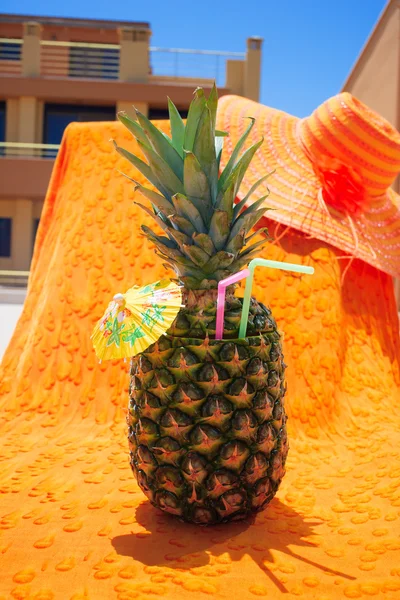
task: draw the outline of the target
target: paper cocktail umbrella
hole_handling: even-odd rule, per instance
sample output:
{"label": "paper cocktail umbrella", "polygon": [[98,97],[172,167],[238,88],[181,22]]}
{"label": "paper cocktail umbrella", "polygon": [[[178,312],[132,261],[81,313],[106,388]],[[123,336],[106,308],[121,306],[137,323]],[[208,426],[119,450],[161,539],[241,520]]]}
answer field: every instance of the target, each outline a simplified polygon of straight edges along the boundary
{"label": "paper cocktail umbrella", "polygon": [[134,286],[124,294],[116,294],[108,306],[105,313],[96,325],[91,337],[97,357],[101,360],[106,360],[131,357],[145,350],[165,333],[172,324],[181,307],[182,298],[180,287],[168,280],[164,280],[142,287]]}

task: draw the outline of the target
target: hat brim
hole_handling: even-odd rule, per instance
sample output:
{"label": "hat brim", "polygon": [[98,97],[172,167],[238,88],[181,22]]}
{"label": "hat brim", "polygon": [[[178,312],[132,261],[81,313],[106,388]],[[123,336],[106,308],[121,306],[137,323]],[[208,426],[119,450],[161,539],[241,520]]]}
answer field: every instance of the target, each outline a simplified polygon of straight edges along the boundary
{"label": "hat brim", "polygon": [[246,117],[254,117],[256,121],[246,145],[252,144],[264,137],[264,143],[255,156],[243,180],[240,197],[259,179],[268,172],[275,170],[274,174],[256,190],[252,202],[267,193],[267,186],[271,192],[265,203],[266,208],[271,208],[267,215],[269,219],[296,229],[339,248],[349,255],[364,261],[395,277],[400,277],[400,197],[391,189],[370,209],[357,216],[342,213],[326,204],[321,198],[321,184],[298,138],[298,126],[300,119],[244,98],[233,96],[224,96],[219,101],[217,118],[218,128],[228,131],[221,163],[222,168],[226,165],[227,159],[248,124]]}

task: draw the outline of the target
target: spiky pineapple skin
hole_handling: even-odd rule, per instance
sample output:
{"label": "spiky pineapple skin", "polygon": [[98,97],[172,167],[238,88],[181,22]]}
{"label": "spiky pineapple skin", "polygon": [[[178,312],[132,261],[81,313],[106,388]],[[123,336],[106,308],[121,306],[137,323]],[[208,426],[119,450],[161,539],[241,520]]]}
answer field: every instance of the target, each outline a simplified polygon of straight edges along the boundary
{"label": "spiky pineapple skin", "polygon": [[281,336],[269,309],[252,299],[246,340],[237,340],[242,301],[234,296],[227,296],[224,340],[214,340],[215,316],[215,299],[208,293],[197,292],[185,300],[188,305],[181,311],[169,332],[142,354],[132,358],[129,411],[127,419],[129,432],[130,464],[141,489],[153,505],[188,522],[207,525],[241,519],[264,508],[275,495],[283,476],[288,447],[284,405],[285,383]]}

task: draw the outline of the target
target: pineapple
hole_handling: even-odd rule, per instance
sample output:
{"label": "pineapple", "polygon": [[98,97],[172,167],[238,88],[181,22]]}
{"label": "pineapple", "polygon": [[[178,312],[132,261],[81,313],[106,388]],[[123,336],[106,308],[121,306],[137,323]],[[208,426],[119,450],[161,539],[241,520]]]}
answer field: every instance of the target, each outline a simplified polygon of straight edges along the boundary
{"label": "pineapple", "polygon": [[147,162],[116,145],[117,151],[134,165],[154,187],[149,189],[132,180],[153,208],[140,205],[152,217],[164,234],[160,235],[144,225],[142,230],[155,246],[156,252],[175,272],[183,288],[183,306],[168,332],[144,352],[132,359],[128,422],[131,465],[141,489],[153,505],[186,521],[204,525],[241,519],[264,508],[274,496],[282,479],[288,448],[284,404],[285,384],[281,337],[271,311],[252,297],[246,339],[237,339],[243,300],[235,296],[235,287],[227,288],[223,340],[215,340],[217,286],[219,281],[245,267],[266,240],[265,236],[248,246],[249,242],[263,231],[249,233],[266,211],[261,206],[266,196],[244,209],[250,196],[268,175],[259,180],[239,204],[235,201],[243,176],[262,140],[239,154],[254,124],[253,118],[220,174],[220,162],[225,132],[216,131],[217,92],[214,86],[207,100],[202,89],[196,89],[185,125],[173,103],[169,101],[171,139],[155,127],[144,115],[137,111],[135,122],[122,112],[118,117],[134,136]]}

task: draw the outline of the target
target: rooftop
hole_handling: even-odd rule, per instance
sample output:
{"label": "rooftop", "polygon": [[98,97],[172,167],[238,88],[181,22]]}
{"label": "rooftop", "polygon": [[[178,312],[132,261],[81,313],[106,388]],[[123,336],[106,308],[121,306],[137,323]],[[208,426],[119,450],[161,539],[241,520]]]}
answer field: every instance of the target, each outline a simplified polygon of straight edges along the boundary
{"label": "rooftop", "polygon": [[65,17],[58,17],[30,15],[0,14],[0,22],[5,23],[17,23],[17,24],[31,21],[38,22],[44,25],[68,27],[82,27],[98,29],[115,29],[121,27],[132,27],[146,29],[150,29],[150,24],[146,22],[120,21],[89,19],[84,19]]}

